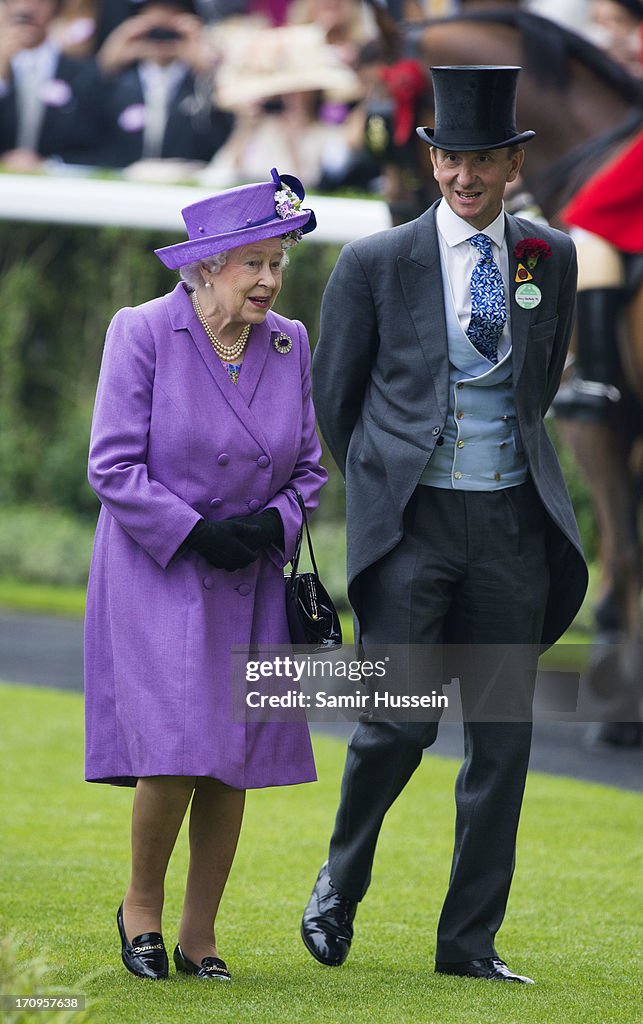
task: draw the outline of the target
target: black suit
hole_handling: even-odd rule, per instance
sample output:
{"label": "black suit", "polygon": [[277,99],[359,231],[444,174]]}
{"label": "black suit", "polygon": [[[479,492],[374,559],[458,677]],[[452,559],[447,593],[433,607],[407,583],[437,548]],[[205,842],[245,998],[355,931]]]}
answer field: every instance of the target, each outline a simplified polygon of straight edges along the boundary
{"label": "black suit", "polygon": [[[169,102],[167,119],[160,152],[161,157],[208,162],[226,139],[232,127],[233,116],[213,106],[209,84],[200,82],[188,72]],[[130,67],[114,78],[109,85],[108,109],[109,129],[107,142],[101,153],[104,166],[124,167],[143,158],[144,129],[142,124],[135,130],[127,130],[125,113],[128,109],[144,104],[144,95],[138,67]]]}
{"label": "black suit", "polygon": [[[105,123],[104,119],[105,87],[94,59],[76,59],[60,54],[52,79],[66,83],[70,90],[69,98],[60,106],[46,105],[36,150],[41,157],[57,157],[68,163],[94,164],[98,162],[97,151],[104,138]],[[18,113],[12,77],[8,94],[0,99],[0,154],[16,148],[19,135]]]}

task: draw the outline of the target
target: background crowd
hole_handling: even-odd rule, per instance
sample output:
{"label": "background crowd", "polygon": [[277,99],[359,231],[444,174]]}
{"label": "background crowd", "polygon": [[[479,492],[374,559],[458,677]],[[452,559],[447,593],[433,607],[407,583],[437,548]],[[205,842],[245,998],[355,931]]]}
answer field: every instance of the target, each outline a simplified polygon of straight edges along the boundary
{"label": "background crowd", "polygon": [[[109,0],[5,0],[0,3],[0,166],[14,170],[64,170],[63,164],[128,170],[129,175],[164,180],[194,180],[217,189],[262,178],[270,165],[286,164],[312,188],[330,191],[342,187],[378,190],[380,167],[365,144],[365,108],[380,77],[383,63],[373,5],[359,0]],[[634,74],[641,75],[642,0],[565,0],[550,11],[547,0],[535,0],[529,8],[565,21],[594,40]],[[392,0],[387,9],[410,20],[456,12],[448,0]],[[458,7],[521,6],[513,0],[462,0]]]}

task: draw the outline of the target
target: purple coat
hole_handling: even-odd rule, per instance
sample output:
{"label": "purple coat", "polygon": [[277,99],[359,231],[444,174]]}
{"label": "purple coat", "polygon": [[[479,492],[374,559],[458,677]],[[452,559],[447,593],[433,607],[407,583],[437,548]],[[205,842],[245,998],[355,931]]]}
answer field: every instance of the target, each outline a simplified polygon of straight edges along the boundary
{"label": "purple coat", "polygon": [[[95,405],[89,461],[89,480],[101,503],[89,580],[85,633],[86,779],[132,786],[141,775],[211,776],[240,789],[312,781],[316,778],[307,723],[236,723],[231,716],[231,647],[251,642],[288,644],[282,567],[290,560],[301,518],[293,490],[300,489],[308,508],[314,508],[327,475],[322,467],[310,391],[310,349],[304,325],[269,312],[263,325],[253,327],[238,384],[231,383],[197,318],[183,283],[167,296],[117,312],[108,331]],[[284,552],[272,547],[247,568],[233,572],[215,569],[194,552],[175,557],[185,538],[200,517],[215,521],[259,511],[268,505],[278,508],[284,525]],[[283,355],[272,345],[272,335],[282,330],[293,339],[292,351]]]}

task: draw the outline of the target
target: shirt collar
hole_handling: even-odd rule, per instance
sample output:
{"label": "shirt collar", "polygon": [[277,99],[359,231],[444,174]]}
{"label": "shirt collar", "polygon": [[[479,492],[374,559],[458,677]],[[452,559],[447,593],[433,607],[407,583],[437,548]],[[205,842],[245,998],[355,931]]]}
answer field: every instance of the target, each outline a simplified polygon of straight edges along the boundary
{"label": "shirt collar", "polygon": [[480,233],[486,234],[499,249],[503,245],[505,233],[504,203],[501,210],[497,217],[481,232],[456,214],[443,198],[438,205],[436,213],[436,224],[441,236],[449,247],[453,247]]}
{"label": "shirt collar", "polygon": [[141,62],[138,66],[139,74],[144,88],[154,88],[157,84],[161,84],[171,91],[176,89],[185,76],[188,69],[186,64],[178,59],[167,65],[160,65],[154,62],[148,61]]}
{"label": "shirt collar", "polygon": [[47,67],[54,66],[58,56],[58,52],[53,43],[49,40],[45,40],[43,43],[36,47],[24,49],[15,54],[11,61],[13,69],[23,70],[31,70],[36,67]]}

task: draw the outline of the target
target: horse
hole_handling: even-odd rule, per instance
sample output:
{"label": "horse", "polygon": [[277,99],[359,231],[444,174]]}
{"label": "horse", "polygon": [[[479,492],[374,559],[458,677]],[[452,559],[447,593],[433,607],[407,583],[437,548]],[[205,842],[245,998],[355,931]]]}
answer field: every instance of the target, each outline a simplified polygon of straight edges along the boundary
{"label": "horse", "polygon": [[[523,68],[517,101],[517,125],[535,132],[522,173],[523,182],[550,222],[559,227],[558,212],[594,172],[610,160],[635,137],[643,123],[642,84],[583,37],[544,18],[522,10],[497,8],[442,18],[396,24],[379,5],[376,12],[386,62],[394,67],[401,58],[419,61],[425,72],[425,87],[417,92],[414,124],[433,124],[429,67],[435,65],[518,65]],[[636,724],[641,681],[641,541],[638,528],[639,484],[643,469],[643,291],[640,261],[637,281],[630,284],[630,298],[622,334],[622,398],[602,422],[586,422],[560,415],[558,428],[586,478],[598,522],[600,542],[601,595],[595,611],[599,640],[619,640],[604,658],[594,646],[589,683],[604,696],[611,691],[615,716]],[[384,141],[386,176],[392,218],[397,223],[419,214],[439,195],[433,178],[429,149],[411,130],[402,144],[392,145],[400,104],[399,98],[383,131],[382,94],[373,100],[379,139]],[[627,741],[612,732],[613,742],[639,742],[641,733],[639,725]],[[395,78],[391,71],[381,77],[393,83],[392,92],[396,96]]]}

